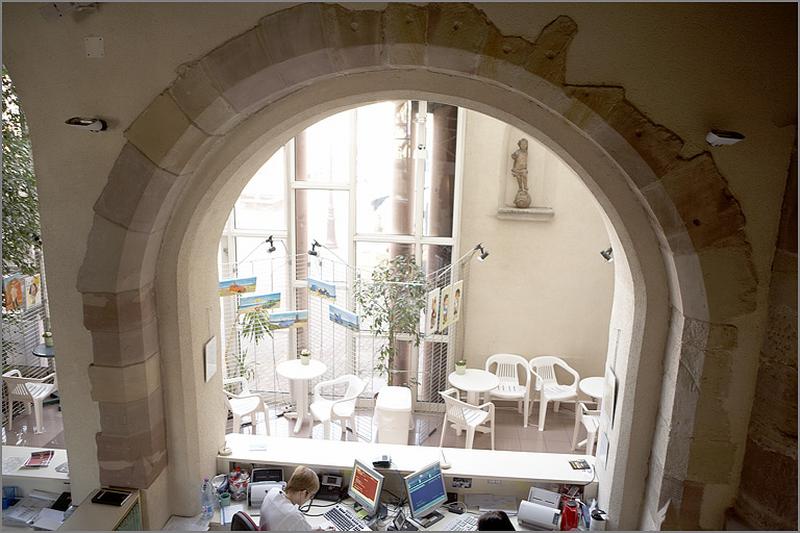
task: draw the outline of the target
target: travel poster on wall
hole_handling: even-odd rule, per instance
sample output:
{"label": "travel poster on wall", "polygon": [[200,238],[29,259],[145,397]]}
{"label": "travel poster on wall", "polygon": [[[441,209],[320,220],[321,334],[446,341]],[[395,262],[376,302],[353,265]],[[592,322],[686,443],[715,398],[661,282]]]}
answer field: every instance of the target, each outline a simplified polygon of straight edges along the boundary
{"label": "travel poster on wall", "polygon": [[353,331],[358,332],[359,330],[359,319],[356,314],[330,303],[329,308],[329,319],[335,323],[343,326]]}
{"label": "travel poster on wall", "polygon": [[440,287],[428,292],[427,299],[427,333],[434,333],[438,330],[439,312],[440,294],[441,290]]}
{"label": "travel poster on wall", "polygon": [[451,308],[449,324],[454,324],[460,319],[461,313],[461,306],[463,298],[463,280],[461,280],[453,284]]}
{"label": "travel poster on wall", "polygon": [[24,310],[25,301],[24,282],[24,278],[20,275],[15,274],[3,278],[4,302],[5,309],[9,311]]}
{"label": "travel poster on wall", "polygon": [[219,296],[221,297],[230,296],[236,294],[255,292],[256,288],[256,277],[250,277],[246,278],[239,278],[219,281]]}
{"label": "travel poster on wall", "polygon": [[36,274],[36,275],[25,277],[25,286],[26,308],[30,309],[42,304],[41,282],[41,278],[40,274]]}
{"label": "travel poster on wall", "polygon": [[308,290],[321,298],[333,301],[336,301],[336,288],[334,284],[329,283],[311,278],[307,278]]}
{"label": "travel poster on wall", "polygon": [[451,319],[452,303],[452,298],[453,286],[451,285],[441,289],[441,293],[440,300],[441,300],[440,307],[439,330],[442,331],[446,329],[450,323]]}
{"label": "travel poster on wall", "polygon": [[279,307],[281,300],[281,292],[276,292],[260,295],[244,296],[239,299],[239,314],[245,314],[253,311],[271,309]]}

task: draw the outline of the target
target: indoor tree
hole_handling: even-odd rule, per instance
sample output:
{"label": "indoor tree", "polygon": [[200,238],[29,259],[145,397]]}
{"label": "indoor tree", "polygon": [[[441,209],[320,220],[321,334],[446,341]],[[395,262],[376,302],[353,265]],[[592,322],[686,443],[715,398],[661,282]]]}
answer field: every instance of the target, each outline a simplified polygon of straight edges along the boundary
{"label": "indoor tree", "polygon": [[416,347],[420,343],[420,311],[425,307],[427,290],[426,277],[421,267],[417,265],[413,256],[400,255],[388,260],[382,261],[372,272],[369,279],[365,280],[358,276],[355,285],[355,300],[360,309],[361,315],[369,321],[374,337],[387,337],[387,342],[379,351],[375,369],[380,376],[386,376],[389,385],[394,385],[395,363],[400,336],[410,336]]}

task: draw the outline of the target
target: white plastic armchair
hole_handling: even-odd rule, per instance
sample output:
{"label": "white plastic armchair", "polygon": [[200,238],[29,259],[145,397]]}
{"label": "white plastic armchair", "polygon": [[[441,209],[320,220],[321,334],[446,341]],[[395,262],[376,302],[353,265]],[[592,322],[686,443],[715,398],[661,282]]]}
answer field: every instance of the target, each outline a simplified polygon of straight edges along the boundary
{"label": "white plastic armchair", "polygon": [[[540,394],[538,431],[544,430],[547,405],[549,401],[554,401],[554,412],[558,412],[560,401],[577,399],[577,387],[580,379],[579,374],[564,361],[558,357],[552,356],[541,356],[530,359],[529,366],[531,371],[535,378],[535,388]],[[555,371],[556,366],[561,367],[573,377],[573,382],[568,385],[558,384]]]}
{"label": "white plastic armchair", "polygon": [[[15,369],[3,373],[3,380],[8,390],[9,413],[9,430],[13,429],[13,402],[16,401],[25,403],[27,412],[30,413],[31,406],[33,406],[35,417],[34,433],[40,433],[44,432],[42,417],[43,403],[44,399],[57,391],[56,373],[52,373],[42,378],[22,377],[20,370]],[[52,379],[54,383],[46,383]]]}
{"label": "white plastic armchair", "polygon": [[[339,377],[333,380],[323,381],[316,384],[313,389],[314,399],[310,407],[311,412],[314,420],[323,423],[325,440],[330,438],[331,422],[339,421],[341,428],[341,434],[340,439],[346,439],[346,422],[349,421],[352,432],[356,435],[355,414],[355,407],[357,398],[365,389],[366,383],[357,376],[350,374]],[[345,393],[341,398],[333,399],[325,398],[322,394],[322,388],[347,384]]]}
{"label": "white plastic armchair", "polygon": [[269,418],[268,410],[263,401],[260,395],[250,392],[245,378],[241,377],[227,378],[223,380],[223,386],[226,387],[238,383],[240,392],[237,394],[223,388],[227,407],[231,412],[233,416],[233,433],[240,433],[243,417],[248,416],[252,425],[252,430],[255,435],[257,428],[257,412],[263,413],[267,435],[270,435]]}
{"label": "white plastic armchair", "polygon": [[[494,373],[500,380],[500,385],[489,393],[489,397],[500,400],[517,400],[518,412],[523,413],[522,407],[524,403],[523,425],[527,428],[528,424],[530,397],[530,371],[527,360],[520,355],[508,354],[496,354],[489,357],[485,364],[485,370]],[[523,380],[521,384],[519,366],[523,368],[522,375]]]}
{"label": "white plastic armchair", "polygon": [[444,444],[444,433],[449,421],[456,425],[457,434],[460,434],[461,428],[467,431],[465,449],[472,449],[476,429],[483,424],[489,423],[491,435],[491,449],[495,450],[495,407],[493,403],[489,402],[477,406],[458,400],[458,389],[451,388],[440,392],[445,404],[445,411],[443,423],[441,430],[440,447]]}
{"label": "white plastic armchair", "polygon": [[586,446],[586,455],[593,455],[593,449],[599,427],[600,414],[600,410],[590,410],[584,402],[577,402],[575,412],[575,422],[572,441],[572,450],[577,449],[578,441],[579,428],[581,424],[587,431]]}

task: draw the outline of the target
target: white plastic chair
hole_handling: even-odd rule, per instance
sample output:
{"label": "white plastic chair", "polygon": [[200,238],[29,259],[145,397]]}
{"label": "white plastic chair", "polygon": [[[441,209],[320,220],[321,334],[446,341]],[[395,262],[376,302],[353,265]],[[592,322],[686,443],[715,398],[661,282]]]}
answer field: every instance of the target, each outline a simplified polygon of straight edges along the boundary
{"label": "white plastic chair", "polygon": [[[19,370],[15,369],[3,373],[3,380],[8,390],[9,420],[9,430],[13,430],[13,401],[24,402],[29,414],[32,404],[35,416],[34,434],[44,433],[42,417],[43,401],[57,390],[56,374],[52,373],[42,378],[35,378],[23,377]],[[52,379],[54,383],[45,383]]]}
{"label": "white plastic chair", "polygon": [[248,416],[251,422],[254,434],[256,433],[257,425],[257,412],[263,413],[265,422],[266,434],[270,436],[269,417],[268,410],[263,401],[260,395],[250,392],[245,378],[241,377],[229,378],[223,380],[223,386],[227,386],[239,383],[240,393],[236,394],[224,389],[223,390],[227,407],[231,412],[233,416],[233,433],[240,433],[243,417]]}
{"label": "white plastic chair", "polygon": [[460,434],[461,428],[467,431],[465,449],[473,449],[474,435],[477,427],[488,422],[491,434],[491,449],[495,450],[495,405],[490,402],[477,406],[458,400],[458,389],[451,388],[440,392],[445,404],[445,411],[439,447],[442,447],[448,420],[456,425],[457,434]]}
{"label": "white plastic chair", "polygon": [[[351,429],[356,436],[355,413],[356,398],[365,390],[366,383],[357,376],[351,374],[342,376],[333,380],[323,381],[316,384],[313,389],[314,399],[310,407],[311,413],[315,421],[323,422],[324,428],[324,439],[330,439],[331,422],[339,421],[341,428],[340,440],[346,438],[346,420],[350,422]],[[336,399],[328,399],[322,396],[322,388],[346,383],[347,388],[342,398]]]}
{"label": "white plastic chair", "polygon": [[[491,367],[494,366],[494,373],[500,380],[500,385],[489,393],[489,397],[501,400],[517,400],[517,411],[523,413],[522,407],[524,402],[523,426],[527,428],[528,424],[530,397],[530,371],[527,360],[520,355],[508,354],[496,354],[489,357],[485,364],[485,371],[492,372]],[[520,384],[518,369],[519,365],[523,368],[524,384]]]}
{"label": "white plastic chair", "polygon": [[[558,412],[560,401],[577,399],[577,389],[580,378],[578,373],[560,358],[553,356],[540,356],[530,360],[529,367],[536,379],[535,389],[540,392],[540,397],[538,431],[544,430],[547,405],[549,401],[554,401],[554,412]],[[559,366],[569,373],[573,378],[572,384],[566,385],[559,384],[556,377],[555,366]]]}
{"label": "white plastic chair", "polygon": [[577,402],[575,412],[575,422],[572,441],[572,450],[577,449],[578,441],[579,426],[583,425],[587,432],[586,445],[586,455],[592,455],[597,433],[599,428],[600,410],[590,410],[584,402]]}

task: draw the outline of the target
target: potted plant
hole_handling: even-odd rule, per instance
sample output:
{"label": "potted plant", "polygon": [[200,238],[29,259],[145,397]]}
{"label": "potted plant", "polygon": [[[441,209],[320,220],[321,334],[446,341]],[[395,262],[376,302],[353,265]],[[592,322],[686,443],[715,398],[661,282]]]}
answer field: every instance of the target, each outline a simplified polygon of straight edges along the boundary
{"label": "potted plant", "polygon": [[455,362],[455,373],[459,375],[463,375],[466,371],[467,361],[463,359],[462,359]]}
{"label": "potted plant", "polygon": [[51,332],[49,331],[45,331],[42,336],[46,347],[53,347],[54,345],[53,336]]}
{"label": "potted plant", "polygon": [[382,262],[374,269],[369,279],[356,278],[354,294],[362,316],[367,320],[375,337],[386,337],[387,342],[379,351],[375,369],[379,376],[385,376],[389,385],[395,385],[395,375],[400,372],[395,367],[395,356],[397,356],[399,337],[409,338],[418,347],[420,340],[420,312],[425,307],[427,290],[426,277],[420,266],[416,264],[414,257],[401,255]]}
{"label": "potted plant", "polygon": [[[253,344],[255,349],[267,337],[273,338],[272,330],[276,329],[276,325],[270,322],[269,313],[267,309],[260,307],[256,308],[244,314],[241,319],[241,338]],[[249,379],[253,377],[254,369],[246,364],[247,353],[247,348],[243,347],[235,356],[235,363],[238,375]]]}
{"label": "potted plant", "polygon": [[299,353],[299,358],[300,360],[302,365],[309,365],[311,355],[309,350],[305,349],[302,349]]}

